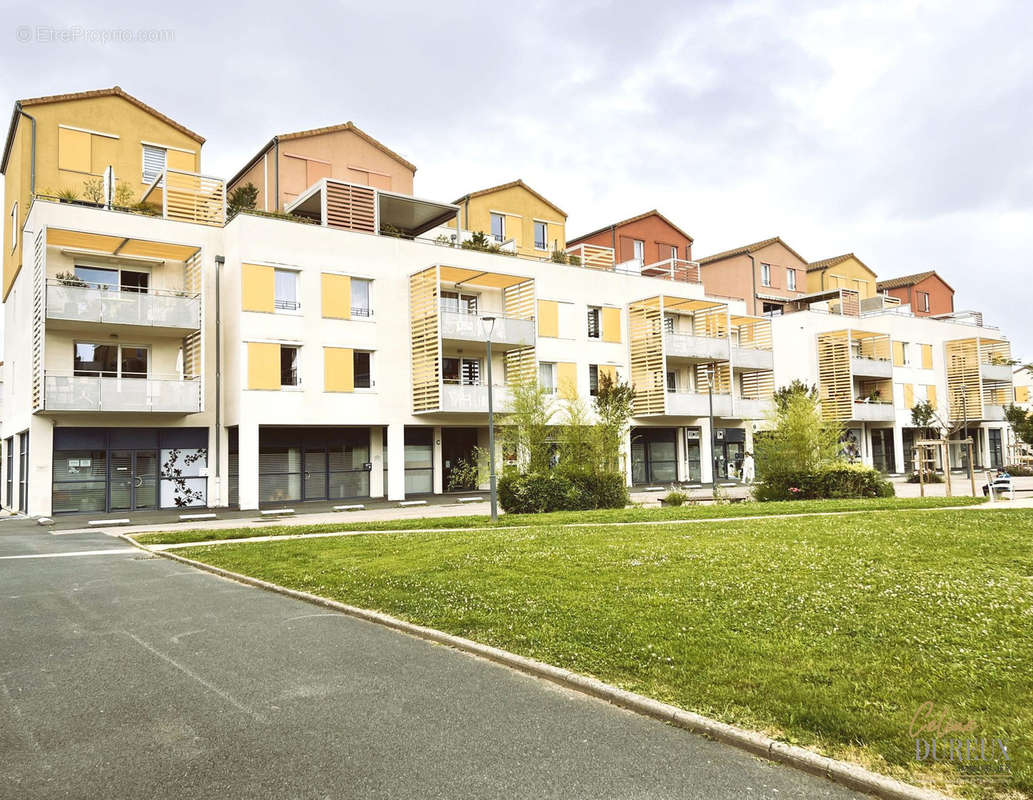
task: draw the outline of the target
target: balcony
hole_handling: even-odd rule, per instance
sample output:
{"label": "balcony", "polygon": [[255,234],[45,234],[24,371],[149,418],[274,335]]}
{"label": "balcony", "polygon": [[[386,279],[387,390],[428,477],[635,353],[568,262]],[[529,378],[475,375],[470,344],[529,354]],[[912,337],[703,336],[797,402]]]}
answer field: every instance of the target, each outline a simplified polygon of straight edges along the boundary
{"label": "balcony", "polygon": [[857,377],[872,378],[881,378],[888,379],[892,377],[892,362],[888,360],[877,359],[853,356],[850,361],[851,369],[852,374]]}
{"label": "balcony", "polygon": [[45,377],[44,410],[50,412],[176,413],[180,414],[195,413],[201,411],[201,381],[197,379],[184,380],[176,377],[127,378],[52,374],[48,372]]}
{"label": "balcony", "polygon": [[740,419],[765,419],[772,411],[774,407],[774,401],[770,399],[757,399],[736,397],[734,403],[734,417]]}
{"label": "balcony", "polygon": [[770,350],[766,350],[743,347],[732,347],[732,361],[736,369],[751,370],[773,370],[773,355]]}
{"label": "balcony", "polygon": [[493,349],[502,350],[535,345],[534,319],[521,319],[488,313],[484,315],[446,310],[442,310],[440,315],[441,337],[445,344],[468,344],[475,343],[485,347],[486,338],[484,316],[493,316],[495,321],[492,330],[491,340]]}
{"label": "balcony", "polygon": [[1012,374],[1013,368],[1007,364],[995,363],[980,363],[980,376],[984,382],[1011,383],[1013,375]]}
{"label": "balcony", "polygon": [[52,281],[47,285],[46,317],[53,328],[75,329],[91,324],[138,326],[167,329],[171,332],[182,334],[200,329],[200,298],[179,291],[151,290],[147,292],[133,291],[119,291],[115,286],[109,289],[72,285]]}
{"label": "balcony", "polygon": [[[668,392],[666,394],[666,413],[670,416],[707,417],[710,413],[710,404],[708,394],[699,392]],[[732,418],[732,399],[729,394],[721,393],[712,394],[713,402],[713,414],[717,417]]]}
{"label": "balcony", "polygon": [[656,277],[668,280],[691,283],[701,283],[700,265],[696,262],[674,258],[641,266],[638,274],[649,277]]}
{"label": "balcony", "polygon": [[[488,385],[472,385],[444,384],[441,388],[439,411],[447,413],[467,413],[488,414]],[[508,387],[496,385],[493,389],[493,409],[495,413],[510,411],[512,403],[512,397]]]}
{"label": "balcony", "polygon": [[727,338],[718,338],[678,333],[666,332],[664,338],[665,353],[668,358],[679,358],[702,363],[718,361],[727,361],[729,357],[729,344]]}
{"label": "balcony", "polygon": [[1000,404],[986,403],[984,406],[983,419],[987,421],[1002,421],[1006,419],[1005,410],[1005,406]]}
{"label": "balcony", "polygon": [[895,422],[895,411],[894,406],[890,403],[877,403],[855,402],[853,405],[852,418],[854,421],[865,422]]}
{"label": "balcony", "polygon": [[222,227],[226,220],[226,198],[225,183],[222,179],[174,169],[166,169],[153,181],[143,195],[142,203],[152,206],[156,210],[160,209],[161,218]]}

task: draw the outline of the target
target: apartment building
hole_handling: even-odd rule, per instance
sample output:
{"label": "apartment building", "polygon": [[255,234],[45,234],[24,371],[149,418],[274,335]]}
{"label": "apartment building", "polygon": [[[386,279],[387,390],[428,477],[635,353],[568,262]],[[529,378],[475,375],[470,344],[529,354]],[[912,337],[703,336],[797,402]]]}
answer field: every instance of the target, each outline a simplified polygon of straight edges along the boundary
{"label": "apartment building", "polygon": [[877,280],[876,273],[852,253],[848,253],[807,264],[807,293],[816,293],[834,289],[849,289],[855,291],[861,303],[875,296]]}
{"label": "apartment building", "polygon": [[749,313],[756,315],[774,315],[782,313],[788,303],[808,293],[807,261],[778,236],[735,248],[698,259],[706,292],[710,294],[744,299]]}
{"label": "apartment building", "polygon": [[876,287],[878,292],[898,299],[901,304],[907,305],[915,316],[934,316],[954,313],[954,289],[934,271],[932,270],[905,276],[878,281]]}
{"label": "apartment building", "polygon": [[467,233],[484,233],[493,244],[505,251],[533,258],[545,258],[555,251],[563,252],[566,247],[565,229],[567,214],[551,201],[530,187],[521,178],[511,182],[465,194],[453,202],[460,210],[457,223],[452,224],[452,229],[457,224]]}
{"label": "apartment building", "polygon": [[[772,360],[768,320],[749,316],[744,302],[707,297],[698,275],[620,271],[612,248],[564,245],[564,213],[539,197],[518,218],[547,222],[550,241],[497,252],[463,248],[479,197],[464,205],[426,200],[352,175],[305,173],[306,186],[266,180],[261,185],[283,207],[281,216],[242,213],[226,221],[224,182],[201,174],[201,138],[120,90],[29,100],[16,107],[5,156],[5,349],[2,378],[0,498],[4,507],[38,515],[231,505],[245,508],[311,500],[348,502],[383,496],[393,500],[461,488],[456,467],[487,441],[488,332],[492,339],[491,380],[497,408],[505,410],[513,381],[536,379],[558,396],[576,393],[589,405],[603,375],[634,380],[643,390],[626,446],[628,479],[643,483],[710,479],[712,462],[730,476],[770,404]],[[291,145],[281,137],[270,153],[281,160],[309,154]],[[484,206],[514,213],[506,194],[493,193]],[[81,138],[62,134],[65,129],[89,135],[89,165]],[[100,178],[101,195],[87,193],[84,182]],[[195,148],[191,165],[170,155],[190,149]],[[464,236],[442,237],[450,221]],[[242,169],[237,182],[254,174],[257,162]],[[711,460],[710,440],[721,442],[717,459]],[[709,431],[711,397],[716,430]],[[536,196],[517,184],[518,195]]]}
{"label": "apartment building", "polygon": [[655,209],[627,219],[616,222],[568,241],[567,248],[575,253],[582,245],[612,250],[618,269],[659,277],[667,273],[683,280],[699,281],[699,265],[692,261],[692,238]]}

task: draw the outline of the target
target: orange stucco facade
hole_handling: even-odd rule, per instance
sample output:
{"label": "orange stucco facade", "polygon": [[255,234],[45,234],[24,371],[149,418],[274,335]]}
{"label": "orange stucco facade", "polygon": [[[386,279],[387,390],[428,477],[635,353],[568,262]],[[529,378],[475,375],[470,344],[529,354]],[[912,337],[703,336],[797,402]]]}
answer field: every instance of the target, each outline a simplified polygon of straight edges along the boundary
{"label": "orange stucco facade", "polygon": [[780,299],[789,300],[805,294],[807,263],[797,254],[779,240],[752,249],[742,248],[742,252],[735,251],[730,255],[706,257],[700,260],[702,280],[707,294],[741,299],[745,301],[748,313],[758,315],[780,310]]}
{"label": "orange stucco facade", "polygon": [[902,304],[909,304],[915,316],[929,316],[952,313],[954,309],[954,290],[935,273],[931,274],[912,284],[885,289],[885,292],[891,296],[899,298]]}
{"label": "orange stucco facade", "polygon": [[407,195],[413,194],[414,166],[349,123],[344,125],[300,133],[277,136],[240,172],[230,182],[228,192],[251,182],[258,190],[257,209],[267,211],[281,211],[309,187],[323,178],[332,178]]}
{"label": "orange stucco facade", "polygon": [[567,242],[569,248],[582,243],[614,248],[616,262],[621,263],[635,259],[636,241],[642,242],[643,264],[651,264],[674,258],[691,261],[693,239],[657,212],[653,211],[606,227]]}

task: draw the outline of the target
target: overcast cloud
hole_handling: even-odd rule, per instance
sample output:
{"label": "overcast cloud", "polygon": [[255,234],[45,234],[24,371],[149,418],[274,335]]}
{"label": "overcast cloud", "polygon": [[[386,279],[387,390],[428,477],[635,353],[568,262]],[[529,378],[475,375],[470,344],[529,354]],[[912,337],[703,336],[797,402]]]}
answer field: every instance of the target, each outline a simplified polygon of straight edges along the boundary
{"label": "overcast cloud", "polygon": [[[1013,340],[1015,355],[1033,360],[1029,269],[1033,191],[1033,5],[1022,0],[851,2],[578,2],[521,4],[381,2],[360,4],[184,3],[161,10],[117,1],[91,5],[63,2],[6,4],[7,41],[0,46],[0,98],[10,104],[17,98],[105,87],[117,84],[206,137],[205,172],[229,177],[274,134],[351,120],[418,165],[416,194],[449,201],[465,192],[521,177],[569,213],[568,236],[656,207],[695,237],[697,256],[778,234],[811,261],[852,250],[884,278],[934,268],[957,290],[957,307],[980,309]],[[154,29],[171,31],[172,41],[153,43],[41,42],[36,26],[93,31]],[[18,41],[19,25],[33,30],[28,43]]]}

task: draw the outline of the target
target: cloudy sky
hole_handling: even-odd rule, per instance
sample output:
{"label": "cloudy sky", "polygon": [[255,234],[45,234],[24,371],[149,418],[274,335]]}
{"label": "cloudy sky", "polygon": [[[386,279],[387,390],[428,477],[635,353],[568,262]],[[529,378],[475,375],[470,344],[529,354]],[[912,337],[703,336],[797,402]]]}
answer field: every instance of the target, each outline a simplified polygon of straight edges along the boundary
{"label": "cloudy sky", "polygon": [[[468,191],[521,177],[568,212],[570,236],[656,206],[695,237],[697,257],[778,234],[810,261],[852,251],[884,278],[934,268],[957,290],[957,307],[979,309],[1013,339],[1015,354],[1033,360],[1032,283],[1025,261],[1033,243],[1033,5],[1023,0],[850,2],[796,0],[520,3],[341,2],[317,11],[317,4],[184,2],[163,11],[119,0],[90,5],[57,1],[46,3],[5,2],[8,41],[0,48],[0,99],[9,104],[18,98],[118,85],[207,137],[205,172],[228,177],[273,134],[351,120],[418,165],[416,194],[449,201]],[[142,31],[161,42],[103,42],[115,31]]]}

